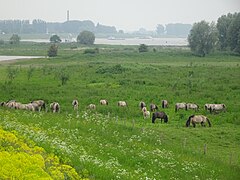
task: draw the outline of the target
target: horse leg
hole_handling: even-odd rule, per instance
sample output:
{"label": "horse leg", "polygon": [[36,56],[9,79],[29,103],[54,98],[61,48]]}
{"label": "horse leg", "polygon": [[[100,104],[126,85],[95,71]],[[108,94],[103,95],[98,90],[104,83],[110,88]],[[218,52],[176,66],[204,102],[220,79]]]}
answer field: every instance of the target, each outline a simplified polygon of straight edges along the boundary
{"label": "horse leg", "polygon": [[193,121],[192,123],[192,124],[195,129],[196,125]]}

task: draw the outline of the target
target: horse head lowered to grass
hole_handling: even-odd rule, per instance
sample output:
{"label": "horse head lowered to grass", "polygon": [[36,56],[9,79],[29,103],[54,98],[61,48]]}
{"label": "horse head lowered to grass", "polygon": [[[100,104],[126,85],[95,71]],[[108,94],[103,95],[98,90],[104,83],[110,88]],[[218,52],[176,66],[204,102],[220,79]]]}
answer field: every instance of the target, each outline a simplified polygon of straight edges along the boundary
{"label": "horse head lowered to grass", "polygon": [[152,123],[155,123],[155,121],[157,118],[161,119],[161,124],[163,119],[166,124],[168,121],[168,117],[165,112],[154,112],[152,115]]}
{"label": "horse head lowered to grass", "polygon": [[191,115],[186,122],[186,127],[190,127],[191,122],[194,128],[196,127],[196,124],[202,124],[200,125],[205,127],[206,121],[209,125],[210,128],[211,126],[210,120],[205,116],[203,115]]}

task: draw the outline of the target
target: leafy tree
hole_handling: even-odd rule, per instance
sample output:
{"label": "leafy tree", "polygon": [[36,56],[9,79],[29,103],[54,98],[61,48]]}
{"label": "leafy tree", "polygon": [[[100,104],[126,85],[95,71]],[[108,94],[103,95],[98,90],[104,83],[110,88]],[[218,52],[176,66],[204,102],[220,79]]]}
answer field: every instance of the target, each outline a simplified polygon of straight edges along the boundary
{"label": "leafy tree", "polygon": [[210,53],[214,49],[217,39],[217,32],[214,23],[212,23],[209,25],[210,24],[205,21],[202,21],[198,23],[196,23],[194,24],[188,36],[188,41],[192,52],[196,55],[204,57],[205,55]]}
{"label": "leafy tree", "polygon": [[164,34],[164,26],[160,24],[158,24],[156,31],[158,35],[160,35]]}
{"label": "leafy tree", "polygon": [[139,49],[138,47],[139,52],[148,52],[148,48],[147,45],[143,44],[140,44]]}
{"label": "leafy tree", "polygon": [[58,35],[52,35],[50,38],[50,42],[53,43],[60,43],[62,41]]}
{"label": "leafy tree", "polygon": [[229,13],[228,15],[224,15],[219,18],[218,18],[217,22],[217,26],[216,26],[218,30],[219,35],[218,33],[219,46],[220,50],[226,50],[229,44],[227,35],[229,30],[228,30],[231,23],[236,16],[236,14],[233,14]]}
{"label": "leafy tree", "polygon": [[48,55],[49,57],[53,57],[57,56],[58,48],[59,47],[55,44],[51,45],[48,51]]}
{"label": "leafy tree", "polygon": [[89,45],[93,45],[95,40],[95,36],[92,32],[88,31],[84,31],[80,33],[77,38],[77,42],[79,42],[81,44]]}
{"label": "leafy tree", "polygon": [[9,44],[19,44],[20,42],[20,38],[21,40],[20,36],[16,35],[18,34],[13,34],[11,37],[9,42],[11,43]]}
{"label": "leafy tree", "polygon": [[234,16],[233,19],[230,25],[229,26],[227,33],[227,39],[229,46],[231,50],[236,52],[240,54],[240,13],[236,13],[238,14],[235,14],[235,18]]}

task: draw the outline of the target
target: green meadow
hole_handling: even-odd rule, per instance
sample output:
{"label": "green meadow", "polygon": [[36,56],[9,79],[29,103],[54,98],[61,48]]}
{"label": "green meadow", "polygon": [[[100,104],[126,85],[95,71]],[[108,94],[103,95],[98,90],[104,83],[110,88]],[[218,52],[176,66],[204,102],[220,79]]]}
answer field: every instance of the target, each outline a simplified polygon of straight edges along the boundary
{"label": "green meadow", "polygon": [[[143,53],[138,53],[138,46],[121,46],[99,45],[88,47],[68,43],[59,45],[57,57],[26,60],[19,60],[4,62],[0,62],[0,102],[14,99],[19,102],[26,103],[38,99],[43,99],[48,105],[47,112],[31,112],[0,107],[0,127],[6,131],[13,131],[43,148],[47,153],[56,155],[62,163],[67,164],[74,168],[81,178],[98,179],[213,179],[240,179],[240,57],[225,53],[217,52],[202,58],[193,56],[187,47],[149,47],[149,52]],[[50,43],[23,43],[19,45],[0,45],[0,55],[29,55],[46,56]],[[144,119],[138,105],[140,101],[144,101],[149,109],[150,102],[158,105],[160,111],[166,112],[170,121],[166,124],[158,120],[153,125],[150,119]],[[205,114],[210,120],[213,127],[201,127],[201,126],[186,128],[185,123],[191,114]],[[224,103],[227,108],[226,112],[211,114],[203,109],[205,103]],[[198,104],[200,108],[198,112],[181,110],[175,113],[175,106],[177,102],[190,102]],[[55,101],[59,102],[62,111],[58,114],[54,114],[49,111],[49,104]],[[71,104],[76,97],[79,101],[79,111],[74,111]],[[164,98],[169,101],[169,108],[161,109],[161,102]],[[123,108],[116,106],[119,99],[127,102],[128,106]],[[108,106],[100,106],[99,99],[106,99],[110,102]],[[97,108],[91,111],[87,108],[90,103],[96,104]],[[88,49],[94,49],[98,49],[99,53],[84,53]]]}

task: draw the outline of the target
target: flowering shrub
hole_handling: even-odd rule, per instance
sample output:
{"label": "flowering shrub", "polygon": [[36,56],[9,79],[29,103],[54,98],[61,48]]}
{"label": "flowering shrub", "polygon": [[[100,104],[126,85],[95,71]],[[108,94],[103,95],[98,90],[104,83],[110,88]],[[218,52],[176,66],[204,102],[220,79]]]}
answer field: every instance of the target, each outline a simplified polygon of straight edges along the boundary
{"label": "flowering shrub", "polygon": [[17,179],[42,179],[40,178],[49,179],[82,179],[77,173],[71,166],[59,163],[59,158],[51,154],[52,155],[47,154],[43,148],[37,146],[33,146],[33,143],[29,143],[32,147],[25,143],[23,139],[19,138],[14,134],[17,132],[8,132],[0,128],[0,179],[10,179],[8,178]]}

